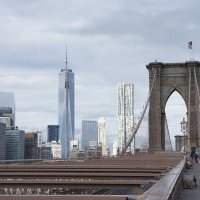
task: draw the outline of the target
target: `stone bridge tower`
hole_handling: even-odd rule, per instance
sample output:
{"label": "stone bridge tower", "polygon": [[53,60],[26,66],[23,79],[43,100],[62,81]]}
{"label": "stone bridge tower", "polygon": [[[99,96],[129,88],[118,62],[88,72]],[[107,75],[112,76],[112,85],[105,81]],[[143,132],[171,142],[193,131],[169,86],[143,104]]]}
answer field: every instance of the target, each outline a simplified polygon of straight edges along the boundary
{"label": "stone bridge tower", "polygon": [[[173,92],[176,91],[180,94],[185,102],[187,109],[188,127],[186,143],[187,151],[189,151],[191,147],[200,147],[200,114],[199,101],[197,89],[197,82],[200,88],[200,62],[192,61],[191,62],[179,63],[162,63],[158,62],[150,63],[147,67],[149,74],[149,84],[151,88],[153,80],[154,74],[156,73],[154,84],[150,99],[149,118],[149,147],[150,151],[165,151],[165,120],[166,116],[165,111],[166,104],[168,99]],[[195,70],[196,74],[197,79],[195,79]]]}

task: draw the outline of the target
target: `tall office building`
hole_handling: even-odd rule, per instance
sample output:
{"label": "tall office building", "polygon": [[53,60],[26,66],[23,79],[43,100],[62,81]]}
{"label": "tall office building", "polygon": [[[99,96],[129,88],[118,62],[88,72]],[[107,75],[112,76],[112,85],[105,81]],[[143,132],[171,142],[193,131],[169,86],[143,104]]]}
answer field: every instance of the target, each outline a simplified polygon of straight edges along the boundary
{"label": "tall office building", "polygon": [[97,121],[85,120],[83,120],[82,123],[82,149],[84,150],[92,147],[92,148],[97,146],[98,138],[98,125]]}
{"label": "tall office building", "polygon": [[47,142],[51,142],[54,141],[58,142],[59,140],[59,126],[57,125],[48,125],[48,133]]}
{"label": "tall office building", "polygon": [[38,141],[37,140],[38,147],[42,146],[43,140],[43,132],[41,131],[36,131],[37,135]]}
{"label": "tall office building", "polygon": [[120,149],[121,150],[127,143],[129,139],[132,134],[134,127],[134,85],[132,84],[127,84],[123,83],[118,86],[118,145]]}
{"label": "tall office building", "polygon": [[5,133],[6,125],[4,123],[0,123],[0,160],[5,160],[6,158],[6,142]]}
{"label": "tall office building", "polygon": [[101,146],[102,150],[102,155],[105,156],[107,155],[107,133],[106,122],[105,118],[101,117],[103,118],[99,118],[98,123],[98,145]]}
{"label": "tall office building", "polygon": [[25,141],[24,158],[27,159],[38,159],[38,133],[36,132],[29,132],[31,133],[26,133],[25,136]]}
{"label": "tall office building", "polygon": [[62,153],[62,159],[68,159],[69,157],[70,145],[70,141],[74,139],[75,123],[75,114],[74,109],[75,105],[74,82],[74,74],[71,69],[68,69],[67,60],[67,55],[66,58],[66,68],[61,70],[59,74],[59,138],[61,143]]}
{"label": "tall office building", "polygon": [[11,160],[24,159],[24,141],[25,135],[24,131],[16,129],[9,129],[11,130],[6,130],[5,134],[6,138],[6,158],[7,160]]}
{"label": "tall office building", "polygon": [[5,123],[7,128],[14,127],[15,127],[15,103],[14,94],[9,92],[0,92],[0,122]]}

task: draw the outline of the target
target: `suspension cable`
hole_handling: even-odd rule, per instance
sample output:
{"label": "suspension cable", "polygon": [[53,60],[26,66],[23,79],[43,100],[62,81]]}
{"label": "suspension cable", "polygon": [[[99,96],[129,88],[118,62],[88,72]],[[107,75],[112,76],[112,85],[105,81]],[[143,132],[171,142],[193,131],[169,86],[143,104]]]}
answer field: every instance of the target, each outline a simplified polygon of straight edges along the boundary
{"label": "suspension cable", "polygon": [[194,66],[194,71],[195,83],[197,91],[198,99],[200,105],[200,95],[198,83],[197,79],[196,70]]}
{"label": "suspension cable", "polygon": [[[172,143],[169,130],[167,118],[165,116],[165,124],[166,126],[165,127],[167,131],[167,136],[169,140],[170,150],[172,151],[173,150]],[[165,133],[165,135],[166,135],[166,134]]]}
{"label": "suspension cable", "polygon": [[[196,70],[194,66],[194,71],[195,83],[197,92],[198,100],[198,108],[197,108],[199,112],[200,110],[200,95],[198,82],[197,77]],[[199,138],[197,141],[198,147],[199,145]]]}
{"label": "suspension cable", "polygon": [[187,134],[186,141],[184,143],[185,148],[185,152],[189,152],[190,150],[189,151],[190,141],[190,114],[191,114],[190,112],[191,108],[190,110],[191,104],[190,106],[191,100],[191,69],[189,66],[188,71],[189,75],[188,80],[188,86],[189,84],[188,91],[188,112],[187,127]]}

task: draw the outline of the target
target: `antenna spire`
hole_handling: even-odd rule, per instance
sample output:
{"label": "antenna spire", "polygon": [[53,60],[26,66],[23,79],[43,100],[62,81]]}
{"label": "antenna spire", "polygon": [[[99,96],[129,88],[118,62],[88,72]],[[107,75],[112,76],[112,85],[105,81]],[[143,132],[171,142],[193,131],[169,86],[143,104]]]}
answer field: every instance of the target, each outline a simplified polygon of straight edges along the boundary
{"label": "antenna spire", "polygon": [[67,50],[67,45],[66,48],[66,56],[65,60],[66,58],[65,63],[66,67],[65,65],[66,68],[66,72],[68,67],[68,63]]}

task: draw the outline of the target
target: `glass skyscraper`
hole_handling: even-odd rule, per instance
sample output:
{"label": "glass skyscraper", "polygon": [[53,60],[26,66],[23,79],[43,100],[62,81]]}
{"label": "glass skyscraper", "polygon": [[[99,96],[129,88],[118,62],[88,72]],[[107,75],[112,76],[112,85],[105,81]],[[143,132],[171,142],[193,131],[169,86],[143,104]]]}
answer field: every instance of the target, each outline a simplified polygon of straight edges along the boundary
{"label": "glass skyscraper", "polygon": [[48,125],[48,131],[47,142],[50,142],[54,141],[58,142],[59,140],[59,126],[57,125]]}
{"label": "glass skyscraper", "polygon": [[6,125],[4,123],[0,123],[0,160],[5,160],[6,158],[6,139],[5,135]]}
{"label": "glass skyscraper", "polygon": [[132,134],[134,127],[134,85],[132,84],[127,84],[123,83],[118,86],[118,145],[120,149],[121,150],[127,143],[129,139]]}
{"label": "glass skyscraper", "polygon": [[62,153],[62,159],[68,159],[69,157],[70,145],[70,141],[73,140],[74,136],[75,126],[75,100],[74,87],[75,89],[74,82],[74,74],[71,69],[67,69],[67,59],[66,61],[66,68],[61,70],[59,74],[59,125],[59,139],[61,143]]}
{"label": "glass skyscraper", "polygon": [[24,146],[25,132],[22,130],[15,129],[5,130],[6,142],[6,158],[7,160],[11,160],[24,159]]}
{"label": "glass skyscraper", "polygon": [[90,148],[91,145],[97,146],[98,138],[98,125],[97,121],[89,120],[83,120],[82,123],[82,149],[84,150]]}

